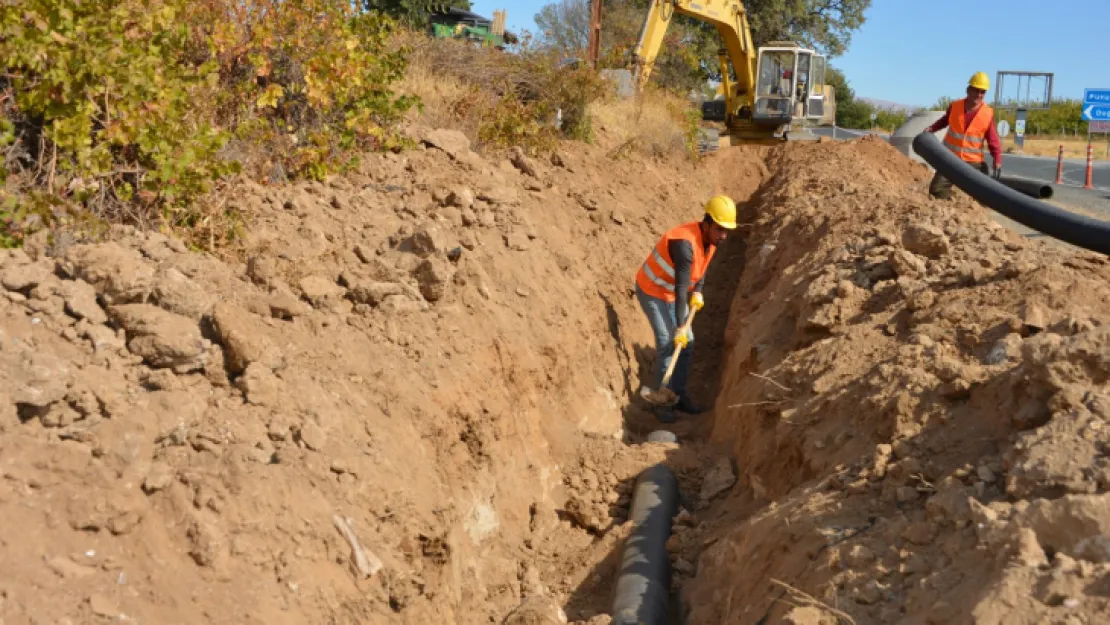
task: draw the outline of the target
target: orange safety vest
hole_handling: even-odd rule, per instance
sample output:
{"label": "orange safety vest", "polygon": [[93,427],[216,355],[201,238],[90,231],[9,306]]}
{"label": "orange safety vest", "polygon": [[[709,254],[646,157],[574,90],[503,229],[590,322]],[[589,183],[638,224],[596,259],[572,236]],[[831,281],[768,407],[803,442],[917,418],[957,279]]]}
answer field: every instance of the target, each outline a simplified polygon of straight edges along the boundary
{"label": "orange safety vest", "polygon": [[674,265],[669,253],[669,242],[679,239],[689,241],[694,249],[690,280],[690,291],[700,281],[716,251],[716,246],[712,246],[706,253],[699,222],[695,221],[677,226],[666,232],[657,243],[636,274],[636,283],[647,295],[673,303],[676,299],[675,289],[676,283]]}
{"label": "orange safety vest", "polygon": [[971,164],[978,164],[984,161],[983,149],[986,135],[993,121],[993,109],[983,102],[969,123],[966,117],[965,106],[965,99],[961,99],[952,103],[949,113],[948,129],[944,139],[944,145],[964,161]]}

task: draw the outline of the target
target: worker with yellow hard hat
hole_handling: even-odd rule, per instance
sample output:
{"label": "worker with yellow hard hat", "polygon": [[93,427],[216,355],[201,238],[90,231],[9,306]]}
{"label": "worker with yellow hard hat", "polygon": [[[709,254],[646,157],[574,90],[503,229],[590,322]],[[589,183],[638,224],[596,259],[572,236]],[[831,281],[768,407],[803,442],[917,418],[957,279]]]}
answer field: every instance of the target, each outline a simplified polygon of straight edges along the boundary
{"label": "worker with yellow hard hat", "polygon": [[[737,207],[729,196],[716,195],[706,202],[703,219],[675,226],[663,234],[638,270],[635,279],[635,292],[654,334],[656,357],[652,386],[658,390],[677,346],[683,346],[668,387],[680,398],[674,409],[693,414],[702,412],[686,394],[686,381],[691,357],[693,338],[692,330],[680,335],[676,332],[686,321],[690,309],[699,310],[704,306],[703,288],[707,269],[719,245],[736,226]],[[675,420],[670,407],[657,411],[657,417],[666,423]]]}
{"label": "worker with yellow hard hat", "polygon": [[[947,127],[948,131],[943,140],[944,145],[962,160],[996,179],[1001,175],[1002,165],[1001,145],[995,125],[993,109],[983,101],[990,85],[989,78],[985,72],[977,72],[970,78],[966,91],[966,97],[952,102],[942,118],[925,130],[931,134]],[[928,188],[931,196],[944,199],[950,197],[952,184],[937,172]],[[993,169],[986,164],[983,152],[984,143],[990,152],[993,160]]]}

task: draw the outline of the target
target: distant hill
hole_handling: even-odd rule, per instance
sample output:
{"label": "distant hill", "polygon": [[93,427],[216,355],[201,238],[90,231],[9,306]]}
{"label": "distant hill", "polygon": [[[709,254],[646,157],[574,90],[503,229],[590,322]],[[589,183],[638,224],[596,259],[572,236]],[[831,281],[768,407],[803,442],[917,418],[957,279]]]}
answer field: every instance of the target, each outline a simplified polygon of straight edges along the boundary
{"label": "distant hill", "polygon": [[857,99],[868,103],[877,109],[892,111],[901,111],[910,114],[923,107],[919,105],[912,105],[899,103],[891,101],[865,97],[861,97]]}

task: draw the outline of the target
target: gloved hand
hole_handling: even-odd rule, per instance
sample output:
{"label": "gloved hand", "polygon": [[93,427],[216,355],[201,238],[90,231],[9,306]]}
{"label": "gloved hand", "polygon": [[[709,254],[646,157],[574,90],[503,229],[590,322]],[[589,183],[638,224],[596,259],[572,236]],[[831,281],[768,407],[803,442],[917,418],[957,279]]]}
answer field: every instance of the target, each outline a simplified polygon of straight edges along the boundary
{"label": "gloved hand", "polygon": [[680,333],[675,335],[674,341],[674,345],[678,348],[685,348],[688,344],[688,334],[684,331]]}
{"label": "gloved hand", "polygon": [[1002,166],[1001,162],[995,162],[991,176],[996,182],[1000,178],[1002,170]]}
{"label": "gloved hand", "polygon": [[703,295],[699,292],[695,292],[691,295],[690,302],[690,307],[695,310],[700,311],[704,306],[704,300]]}

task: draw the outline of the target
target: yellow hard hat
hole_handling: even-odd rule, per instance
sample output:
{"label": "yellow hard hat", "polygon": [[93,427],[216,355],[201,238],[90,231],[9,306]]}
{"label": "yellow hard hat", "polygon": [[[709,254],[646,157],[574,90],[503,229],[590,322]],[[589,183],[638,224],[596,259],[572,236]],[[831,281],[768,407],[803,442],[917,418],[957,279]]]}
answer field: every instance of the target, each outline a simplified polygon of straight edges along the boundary
{"label": "yellow hard hat", "polygon": [[705,213],[717,224],[722,227],[730,230],[736,228],[736,218],[737,210],[734,202],[730,197],[723,195],[716,195],[707,202],[705,208]]}
{"label": "yellow hard hat", "polygon": [[984,72],[978,72],[973,75],[969,81],[969,86],[986,91],[989,90],[989,86],[990,84],[988,75]]}

